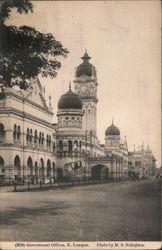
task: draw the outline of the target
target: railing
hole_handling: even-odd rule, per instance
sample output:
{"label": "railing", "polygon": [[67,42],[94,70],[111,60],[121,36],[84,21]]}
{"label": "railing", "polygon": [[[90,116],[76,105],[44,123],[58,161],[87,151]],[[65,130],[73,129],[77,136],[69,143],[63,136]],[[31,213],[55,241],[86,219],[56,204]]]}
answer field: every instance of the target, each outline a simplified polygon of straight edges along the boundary
{"label": "railing", "polygon": [[48,189],[55,189],[65,187],[70,187],[74,186],[98,184],[111,183],[122,181],[126,181],[124,180],[115,180],[111,178],[112,179],[95,180],[89,177],[75,178],[75,177],[73,178],[63,178],[62,180],[52,183],[49,179],[49,182],[44,183],[41,181],[40,180],[38,184],[31,184],[30,182],[23,184],[14,183],[14,187],[13,190],[14,192],[33,191],[37,191]]}

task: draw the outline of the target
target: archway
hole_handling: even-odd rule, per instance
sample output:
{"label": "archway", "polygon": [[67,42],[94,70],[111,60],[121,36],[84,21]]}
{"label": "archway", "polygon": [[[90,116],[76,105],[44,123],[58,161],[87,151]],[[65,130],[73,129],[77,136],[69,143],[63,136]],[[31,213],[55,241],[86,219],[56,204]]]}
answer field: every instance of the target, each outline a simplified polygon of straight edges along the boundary
{"label": "archway", "polygon": [[55,163],[53,161],[52,165],[53,173],[53,177],[55,173]]}
{"label": "archway", "polygon": [[14,173],[15,179],[19,177],[20,177],[21,173],[20,164],[20,159],[18,155],[16,155],[14,161]]}
{"label": "archway", "polygon": [[92,179],[97,180],[107,180],[109,176],[109,169],[105,166],[101,164],[97,164],[99,165],[94,165],[96,166],[92,167],[91,171],[91,175]]}
{"label": "archway", "polygon": [[33,174],[33,164],[32,159],[30,156],[27,161],[27,175],[31,177]]}
{"label": "archway", "polygon": [[61,181],[63,176],[63,172],[61,168],[58,168],[57,171],[57,181]]}
{"label": "archway", "polygon": [[47,165],[47,177],[51,177],[51,162],[48,158]]}
{"label": "archway", "polygon": [[43,177],[44,177],[44,162],[42,158],[40,160],[40,176]]}
{"label": "archway", "polygon": [[37,161],[35,161],[35,176],[38,177],[39,176],[38,165]]}

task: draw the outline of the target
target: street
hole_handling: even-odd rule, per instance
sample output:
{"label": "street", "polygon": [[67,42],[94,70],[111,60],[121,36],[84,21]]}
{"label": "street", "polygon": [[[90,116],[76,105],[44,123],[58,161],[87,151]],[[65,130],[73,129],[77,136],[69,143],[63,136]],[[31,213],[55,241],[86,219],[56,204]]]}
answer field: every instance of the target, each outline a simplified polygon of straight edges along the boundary
{"label": "street", "polygon": [[16,193],[12,192],[1,192],[0,195],[0,241],[118,241],[160,241],[160,184],[154,183],[150,183],[149,180],[136,182],[130,181],[123,182],[82,186],[63,188],[55,190]]}

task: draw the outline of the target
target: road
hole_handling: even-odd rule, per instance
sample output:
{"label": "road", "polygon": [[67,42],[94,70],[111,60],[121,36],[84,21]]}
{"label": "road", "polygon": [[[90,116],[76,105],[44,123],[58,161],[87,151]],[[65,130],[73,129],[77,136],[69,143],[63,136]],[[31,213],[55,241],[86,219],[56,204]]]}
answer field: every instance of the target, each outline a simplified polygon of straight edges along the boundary
{"label": "road", "polygon": [[0,192],[0,241],[118,241],[160,241],[160,185],[146,181],[138,182],[124,182],[72,187],[54,190],[16,193],[12,192]]}

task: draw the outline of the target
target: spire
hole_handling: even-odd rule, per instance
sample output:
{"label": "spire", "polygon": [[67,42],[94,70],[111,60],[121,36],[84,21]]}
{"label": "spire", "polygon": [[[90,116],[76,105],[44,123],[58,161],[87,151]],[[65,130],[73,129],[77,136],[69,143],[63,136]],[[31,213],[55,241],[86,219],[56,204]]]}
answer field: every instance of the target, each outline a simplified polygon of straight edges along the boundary
{"label": "spire", "polygon": [[112,120],[112,126],[114,124],[113,121],[113,117]]}
{"label": "spire", "polygon": [[69,81],[69,91],[71,91],[71,81]]}
{"label": "spire", "polygon": [[85,51],[83,58],[82,56],[81,59],[83,59],[84,62],[88,61],[92,58],[88,55],[87,50],[86,48]]}
{"label": "spire", "polygon": [[52,98],[50,92],[49,95],[49,108],[52,112],[52,107],[51,100]]}

